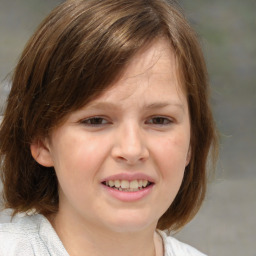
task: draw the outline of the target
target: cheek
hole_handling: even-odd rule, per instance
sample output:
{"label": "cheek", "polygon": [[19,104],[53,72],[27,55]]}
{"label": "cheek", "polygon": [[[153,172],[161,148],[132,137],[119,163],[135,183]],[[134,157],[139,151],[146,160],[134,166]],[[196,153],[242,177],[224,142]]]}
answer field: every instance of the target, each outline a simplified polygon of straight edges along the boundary
{"label": "cheek", "polygon": [[187,157],[189,145],[188,140],[183,137],[175,136],[174,138],[170,138],[165,140],[160,144],[158,144],[157,156],[156,157],[160,176],[165,187],[169,192],[173,195],[177,193],[183,179],[185,169],[187,161]]}
{"label": "cheek", "polygon": [[[174,200],[180,188],[183,179],[186,163],[186,157],[187,153],[188,143],[184,143],[184,141],[179,139],[176,136],[175,138],[171,138],[160,141],[155,149],[155,161],[156,167],[158,171],[159,176],[159,180],[160,196],[158,195],[157,199],[156,199],[159,204],[160,214],[162,214],[167,210]],[[161,198],[161,200],[158,199]]]}
{"label": "cheek", "polygon": [[[75,186],[86,182],[90,176],[91,182],[97,174],[99,170],[101,165],[105,158],[107,153],[107,143],[101,139],[97,138],[89,137],[84,138],[78,134],[74,136],[70,136],[68,140],[61,140],[57,146],[55,150],[54,159],[54,166],[60,183],[64,182],[65,183],[73,184]],[[101,147],[102,143],[106,147]]]}
{"label": "cheek", "polygon": [[62,141],[58,146],[59,151],[56,148],[55,161],[55,165],[54,165],[59,185],[60,200],[63,201],[68,200],[69,202],[73,202],[74,206],[86,200],[86,196],[89,192],[90,195],[91,188],[97,180],[97,174],[100,167],[99,153],[97,154],[99,151],[95,141],[88,143],[88,140],[77,140],[76,138],[72,138],[72,140],[66,141]]}
{"label": "cheek", "polygon": [[159,143],[157,147],[158,157],[162,164],[162,165],[166,166],[166,169],[169,170],[178,171],[180,170],[184,171],[186,165],[188,152],[189,150],[189,144],[188,139],[184,139],[184,136],[174,136],[176,137],[166,139],[161,142],[163,143]]}

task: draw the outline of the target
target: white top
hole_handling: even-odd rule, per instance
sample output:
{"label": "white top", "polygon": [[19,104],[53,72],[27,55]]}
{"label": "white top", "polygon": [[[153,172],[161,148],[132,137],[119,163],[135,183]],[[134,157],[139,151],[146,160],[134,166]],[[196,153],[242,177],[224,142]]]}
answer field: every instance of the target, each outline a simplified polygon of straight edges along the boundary
{"label": "white top", "polygon": [[[17,222],[0,224],[0,256],[69,256],[58,236],[48,220],[42,215],[37,214],[36,215],[21,217]],[[164,256],[206,256],[187,244],[182,243],[170,236],[167,236],[165,232],[161,231],[158,231],[162,237],[164,244],[165,252]]]}

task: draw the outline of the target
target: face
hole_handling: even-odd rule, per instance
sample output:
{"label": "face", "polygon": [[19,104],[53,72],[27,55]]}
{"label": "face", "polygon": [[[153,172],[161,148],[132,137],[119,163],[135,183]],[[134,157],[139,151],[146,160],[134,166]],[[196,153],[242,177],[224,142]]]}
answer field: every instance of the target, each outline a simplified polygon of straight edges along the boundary
{"label": "face", "polygon": [[182,89],[178,82],[174,55],[167,42],[159,40],[150,47],[141,52],[134,57],[123,74],[122,78],[100,96],[82,108],[72,113],[62,125],[54,130],[49,139],[45,139],[43,145],[37,147],[37,154],[33,153],[33,146],[31,147],[33,156],[37,155],[37,161],[46,166],[54,166],[59,182],[59,214],[88,225],[100,228],[119,232],[140,230],[151,227],[155,228],[158,220],[172,203],[180,187],[183,178],[184,170],[189,161],[190,135],[190,125],[187,101]]}

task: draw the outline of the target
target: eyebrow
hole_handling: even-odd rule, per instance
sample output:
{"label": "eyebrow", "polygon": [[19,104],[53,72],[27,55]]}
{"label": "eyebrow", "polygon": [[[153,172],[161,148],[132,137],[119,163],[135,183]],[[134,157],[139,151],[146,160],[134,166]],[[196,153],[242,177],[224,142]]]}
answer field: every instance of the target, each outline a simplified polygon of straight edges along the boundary
{"label": "eyebrow", "polygon": [[152,103],[148,105],[146,105],[146,109],[159,109],[171,106],[174,106],[180,108],[184,111],[184,105],[180,103],[174,102],[155,102],[157,103]]}
{"label": "eyebrow", "polygon": [[[165,107],[174,106],[183,110],[184,112],[185,110],[184,105],[180,103],[176,102],[167,101],[165,102],[156,102],[145,105],[144,108],[149,110],[167,108]],[[114,104],[110,102],[97,102],[90,105],[90,104],[86,106],[86,108],[93,109],[107,109],[116,110],[118,109],[118,105]]]}
{"label": "eyebrow", "polygon": [[95,102],[97,103],[89,104],[86,106],[85,105],[86,110],[87,108],[90,109],[100,109],[98,110],[105,109],[111,109],[115,110],[119,107],[117,105],[110,102]]}

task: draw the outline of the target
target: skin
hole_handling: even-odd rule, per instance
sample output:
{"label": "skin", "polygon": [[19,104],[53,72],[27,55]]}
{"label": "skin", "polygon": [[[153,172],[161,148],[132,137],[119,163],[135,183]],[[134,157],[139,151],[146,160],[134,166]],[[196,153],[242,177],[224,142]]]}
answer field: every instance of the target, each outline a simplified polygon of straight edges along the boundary
{"label": "skin", "polygon": [[[180,187],[183,177],[185,168],[190,159],[190,124],[187,100],[177,76],[175,58],[173,53],[167,41],[162,39],[155,42],[149,47],[139,52],[131,61],[121,78],[99,97],[80,109],[72,113],[62,125],[54,130],[49,138],[34,142],[31,146],[31,152],[36,161],[45,166],[54,166],[59,182],[59,212],[49,219],[63,243],[68,252],[71,256],[108,255],[136,256],[163,255],[162,241],[155,231],[158,220],[172,203]],[[127,175],[140,173],[148,175],[152,179],[153,184],[146,196],[134,201],[122,201],[112,196],[101,182],[109,177],[121,173]]]}

